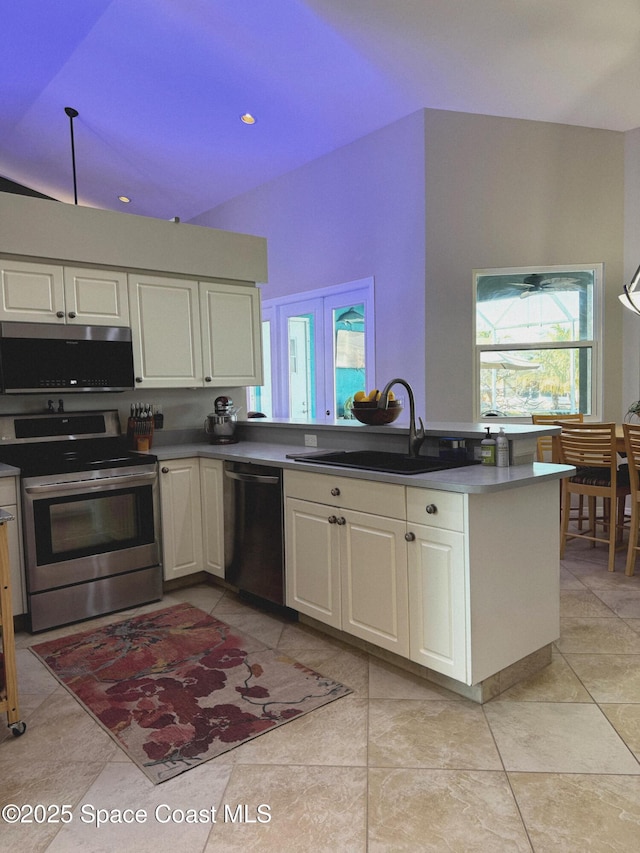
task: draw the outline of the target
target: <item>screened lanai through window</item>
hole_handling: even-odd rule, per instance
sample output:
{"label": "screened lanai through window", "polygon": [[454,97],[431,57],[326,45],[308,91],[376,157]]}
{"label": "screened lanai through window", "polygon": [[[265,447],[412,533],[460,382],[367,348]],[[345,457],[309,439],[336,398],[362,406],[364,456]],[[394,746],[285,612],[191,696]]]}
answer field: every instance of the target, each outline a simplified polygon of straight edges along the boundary
{"label": "screened lanai through window", "polygon": [[598,345],[600,336],[599,311],[603,265],[504,270],[475,271],[475,321],[477,412],[480,416],[527,417],[534,413],[559,415],[580,412],[587,416],[596,413],[599,366]]}

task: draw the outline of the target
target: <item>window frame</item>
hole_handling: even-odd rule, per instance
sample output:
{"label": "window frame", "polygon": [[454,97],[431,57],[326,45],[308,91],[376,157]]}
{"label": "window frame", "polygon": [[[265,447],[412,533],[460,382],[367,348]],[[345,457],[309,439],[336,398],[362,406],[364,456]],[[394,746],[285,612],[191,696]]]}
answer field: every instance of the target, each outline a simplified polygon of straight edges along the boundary
{"label": "window frame", "polygon": [[[490,420],[491,416],[483,415],[481,409],[482,404],[481,395],[481,357],[483,352],[527,352],[543,350],[576,349],[582,348],[591,349],[591,411],[586,419],[597,421],[601,419],[603,407],[603,317],[604,289],[604,262],[588,264],[575,264],[477,269],[472,270],[473,303],[472,318],[473,363],[473,398],[474,416],[477,421]],[[588,339],[573,339],[566,341],[485,344],[477,342],[478,280],[484,276],[525,276],[535,274],[586,272],[593,272],[592,329],[592,337]],[[515,423],[531,423],[531,415],[500,416],[500,420]]]}
{"label": "window frame", "polygon": [[[313,353],[315,372],[315,414],[313,418],[309,417],[309,423],[319,422],[330,423],[339,422],[334,411],[335,392],[333,371],[335,352],[332,318],[333,308],[352,305],[356,303],[365,305],[365,376],[367,387],[375,387],[375,349],[374,278],[370,277],[324,288],[300,292],[286,296],[263,301],[263,318],[270,317],[271,378],[273,418],[289,419],[289,387],[288,318],[311,312],[314,316],[314,330]],[[251,389],[247,389],[247,399],[251,400]]]}

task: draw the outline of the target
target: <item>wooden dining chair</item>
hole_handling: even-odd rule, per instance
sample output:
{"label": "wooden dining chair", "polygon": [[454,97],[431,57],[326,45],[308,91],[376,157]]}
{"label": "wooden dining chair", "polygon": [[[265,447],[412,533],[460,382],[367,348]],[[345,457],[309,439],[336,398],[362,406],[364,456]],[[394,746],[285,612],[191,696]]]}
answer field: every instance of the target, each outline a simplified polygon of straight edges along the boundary
{"label": "wooden dining chair", "polygon": [[[570,422],[583,423],[584,419],[583,413],[573,413],[564,415],[552,414],[531,414],[532,424],[543,425],[554,425],[560,420],[564,422]],[[555,454],[553,436],[549,435],[547,436],[542,436],[537,439],[536,458],[537,462],[548,462],[559,461],[553,458]],[[577,506],[571,508],[576,514],[574,517],[577,522],[579,530],[582,530],[584,523],[587,519],[587,514],[585,508],[584,496],[580,495]],[[560,499],[562,502],[562,484],[560,481]]]}
{"label": "wooden dining chair", "polygon": [[[616,542],[621,536],[624,520],[625,500],[630,491],[628,471],[625,466],[619,473],[617,466],[615,423],[571,423],[558,420],[562,432],[558,435],[559,461],[563,464],[575,466],[577,470],[573,477],[562,479],[561,559],[563,558],[567,541],[574,538],[590,540],[594,548],[597,542],[607,543],[609,549],[608,560],[608,571],[614,571]],[[587,497],[589,504],[589,527],[586,531],[568,532],[571,502],[573,494]],[[602,517],[598,518],[595,511],[595,500],[600,496],[604,500]],[[603,532],[598,535],[600,526]]]}
{"label": "wooden dining chair", "polygon": [[628,577],[634,575],[635,563],[637,553],[640,548],[638,542],[640,518],[640,423],[624,423],[623,428],[630,483],[631,501],[631,517],[625,573]]}
{"label": "wooden dining chair", "polygon": [[[557,421],[582,423],[585,417],[581,412],[561,415],[557,414],[531,414],[532,423],[538,425],[554,425]],[[536,457],[538,462],[553,461],[553,436],[542,436],[537,439],[537,446]]]}

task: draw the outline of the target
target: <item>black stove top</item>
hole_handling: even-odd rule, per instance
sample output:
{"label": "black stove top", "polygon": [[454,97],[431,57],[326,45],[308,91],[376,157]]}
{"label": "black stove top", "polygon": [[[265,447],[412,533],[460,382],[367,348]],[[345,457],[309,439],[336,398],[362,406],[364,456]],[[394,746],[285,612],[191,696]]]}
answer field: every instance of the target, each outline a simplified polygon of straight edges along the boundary
{"label": "black stove top", "polygon": [[116,411],[102,412],[52,415],[18,416],[4,416],[0,418],[1,441],[0,446],[0,462],[19,468],[23,477],[28,477],[128,467],[144,464],[155,464],[158,458],[148,453],[138,453],[128,448],[126,436],[120,434],[120,427]]}
{"label": "black stove top", "polygon": [[156,457],[148,453],[137,453],[127,448],[125,437],[115,443],[110,439],[45,443],[39,443],[27,445],[13,445],[0,447],[0,462],[20,468],[22,477],[43,476],[92,470],[98,470],[129,467],[144,464],[155,464]]}

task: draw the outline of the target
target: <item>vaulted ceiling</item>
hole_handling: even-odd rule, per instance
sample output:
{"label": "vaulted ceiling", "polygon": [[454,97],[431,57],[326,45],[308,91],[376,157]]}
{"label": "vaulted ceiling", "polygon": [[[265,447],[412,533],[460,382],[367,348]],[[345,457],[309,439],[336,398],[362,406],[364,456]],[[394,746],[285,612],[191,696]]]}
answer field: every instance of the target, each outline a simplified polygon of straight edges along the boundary
{"label": "vaulted ceiling", "polygon": [[[159,217],[187,219],[423,107],[556,122],[622,131],[640,127],[640,0],[272,0],[2,0],[0,80],[0,175],[66,202],[73,202],[69,105],[79,112],[73,123],[79,204]],[[253,126],[242,123],[239,115],[249,112],[257,119]],[[117,200],[120,194],[133,199],[126,207]]]}

